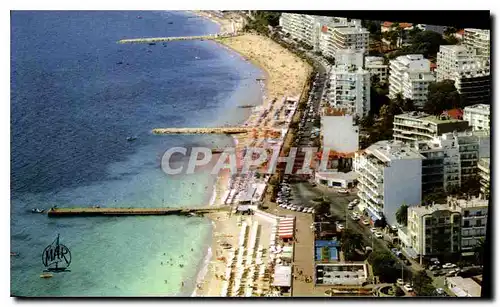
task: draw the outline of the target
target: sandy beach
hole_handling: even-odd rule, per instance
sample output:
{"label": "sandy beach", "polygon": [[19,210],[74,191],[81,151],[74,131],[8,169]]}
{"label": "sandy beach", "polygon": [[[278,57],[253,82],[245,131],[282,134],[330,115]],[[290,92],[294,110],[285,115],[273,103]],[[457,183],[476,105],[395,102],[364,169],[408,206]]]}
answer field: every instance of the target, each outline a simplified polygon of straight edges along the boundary
{"label": "sandy beach", "polygon": [[[233,50],[249,61],[261,68],[265,73],[265,83],[263,105],[264,109],[272,107],[279,108],[283,97],[299,97],[312,68],[295,55],[267,37],[255,34],[246,33],[230,38],[224,38],[217,40],[222,45]],[[206,271],[203,281],[199,281],[197,288],[193,294],[195,296],[221,296],[222,282],[217,276],[225,275],[226,264],[219,259],[223,257],[228,258],[229,251],[222,248],[220,244],[225,242],[237,247],[240,228],[238,224],[238,216],[230,216],[228,212],[220,212],[207,215],[214,223],[214,234],[211,246],[212,257]],[[215,189],[214,206],[223,204],[222,197],[228,189],[230,174],[222,174],[217,181]],[[227,31],[231,24],[229,20],[218,18],[206,12],[194,11],[195,14],[208,18],[221,25],[221,32]],[[269,118],[258,122],[259,113],[251,115],[246,122],[246,126],[257,126],[261,129],[273,121]],[[271,224],[252,216],[249,221],[257,220],[261,228],[261,238],[268,238],[271,230]],[[245,146],[250,141],[248,137],[243,136],[238,141],[239,146]],[[265,240],[260,242],[267,248]]]}

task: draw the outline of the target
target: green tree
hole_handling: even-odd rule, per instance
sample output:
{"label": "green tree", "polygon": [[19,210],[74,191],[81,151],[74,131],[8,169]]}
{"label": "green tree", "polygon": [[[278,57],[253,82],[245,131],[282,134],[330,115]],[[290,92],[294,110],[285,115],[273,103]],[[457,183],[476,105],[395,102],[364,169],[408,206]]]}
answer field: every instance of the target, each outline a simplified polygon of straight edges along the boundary
{"label": "green tree", "polygon": [[435,289],[432,285],[432,280],[427,274],[425,270],[421,270],[415,274],[414,275],[412,279],[413,288],[417,295],[420,296],[434,296],[435,294]]}
{"label": "green tree", "polygon": [[408,214],[408,205],[404,204],[397,210],[397,211],[395,215],[396,217],[397,222],[401,225],[407,226]]}
{"label": "green tree", "polygon": [[416,33],[411,40],[411,50],[415,53],[421,53],[427,58],[436,56],[439,50],[440,46],[446,44],[446,40],[442,36],[442,35],[436,32],[427,30]]}
{"label": "green tree", "polygon": [[329,214],[330,214],[330,202],[323,200],[322,200],[316,210],[316,214],[320,215]]}
{"label": "green tree", "polygon": [[453,35],[457,32],[457,29],[454,27],[446,27],[444,31],[444,35],[448,36]]}
{"label": "green tree", "polygon": [[445,80],[430,85],[429,88],[428,99],[424,105],[424,110],[430,114],[439,115],[445,110],[461,107],[461,98],[454,84],[454,80]]}
{"label": "green tree", "polygon": [[344,254],[345,259],[353,259],[353,258],[356,253],[356,249],[361,250],[363,250],[364,247],[363,242],[363,238],[360,234],[356,234],[352,232],[348,229],[345,229],[342,234],[341,239],[341,247]]}
{"label": "green tree", "polygon": [[385,250],[375,250],[366,258],[372,267],[374,275],[378,276],[381,282],[394,283],[401,275],[401,270],[395,265],[396,263],[394,256]]}

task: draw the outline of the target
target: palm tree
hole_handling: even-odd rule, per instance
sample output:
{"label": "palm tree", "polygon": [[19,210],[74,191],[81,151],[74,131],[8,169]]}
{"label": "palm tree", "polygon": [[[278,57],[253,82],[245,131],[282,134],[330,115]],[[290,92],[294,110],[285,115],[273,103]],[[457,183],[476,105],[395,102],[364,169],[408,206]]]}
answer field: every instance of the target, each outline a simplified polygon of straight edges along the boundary
{"label": "palm tree", "polygon": [[403,204],[402,204],[400,208],[397,211],[395,215],[396,217],[397,222],[401,225],[407,226],[408,212],[407,214],[408,206],[409,205]]}

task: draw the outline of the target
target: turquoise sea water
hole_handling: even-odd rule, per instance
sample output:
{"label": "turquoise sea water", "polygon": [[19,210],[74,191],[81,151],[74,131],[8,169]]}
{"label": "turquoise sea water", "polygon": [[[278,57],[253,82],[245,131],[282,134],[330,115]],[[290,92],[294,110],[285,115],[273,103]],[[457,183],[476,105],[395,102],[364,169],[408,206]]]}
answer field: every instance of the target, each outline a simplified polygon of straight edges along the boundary
{"label": "turquoise sea water", "polygon": [[[11,12],[11,248],[19,256],[11,258],[11,294],[18,296],[157,296],[190,295],[207,250],[211,235],[211,224],[205,219],[170,216],[166,217],[108,217],[50,219],[44,215],[30,213],[32,208],[42,208],[99,205],[116,207],[204,206],[208,204],[215,178],[207,173],[170,177],[161,171],[160,163],[163,152],[173,146],[224,146],[233,143],[230,138],[222,136],[155,136],[149,132],[155,127],[196,127],[240,123],[246,118],[248,110],[237,105],[261,103],[261,90],[255,80],[263,73],[234,53],[211,42],[181,42],[154,45],[120,45],[115,42],[121,38],[164,36],[197,35],[217,32],[217,25],[184,12],[59,12],[41,11],[37,12]],[[58,235],[71,252],[72,260],[69,272],[60,273],[49,279],[41,279],[43,250]],[[127,142],[126,137],[132,135],[139,137],[136,142]]]}

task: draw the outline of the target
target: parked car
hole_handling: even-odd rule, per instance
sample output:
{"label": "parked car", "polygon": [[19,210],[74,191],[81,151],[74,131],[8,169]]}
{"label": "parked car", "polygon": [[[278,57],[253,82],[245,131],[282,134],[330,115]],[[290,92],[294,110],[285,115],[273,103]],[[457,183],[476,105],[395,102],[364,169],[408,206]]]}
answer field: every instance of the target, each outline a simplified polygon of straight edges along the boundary
{"label": "parked car", "polygon": [[376,228],[372,228],[369,230],[373,233],[377,232],[379,230]]}
{"label": "parked car", "polygon": [[339,230],[343,230],[345,228],[342,224],[338,224],[337,227]]}
{"label": "parked car", "polygon": [[362,219],[362,224],[366,226],[366,225],[370,225],[370,222],[369,221],[364,219],[363,221]]}
{"label": "parked car", "polygon": [[449,268],[455,268],[456,266],[455,264],[451,263],[447,263],[442,266],[442,267],[446,269]]}
{"label": "parked car", "polygon": [[352,210],[353,209],[355,205],[351,203],[352,204],[350,204],[346,207],[350,210]]}
{"label": "parked car", "polygon": [[360,201],[359,198],[357,198],[353,200],[352,203],[356,205],[359,204]]}
{"label": "parked car", "polygon": [[397,278],[397,285],[402,286],[404,285],[404,283],[403,279],[399,278],[398,280]]}
{"label": "parked car", "polygon": [[411,292],[413,291],[413,289],[410,284],[406,284],[402,287],[406,290],[404,291]]}
{"label": "parked car", "polygon": [[372,247],[368,246],[366,246],[365,249],[365,253],[367,253],[373,251]]}
{"label": "parked car", "polygon": [[348,190],[344,189],[340,189],[339,188],[338,193],[344,194],[348,194],[350,192]]}
{"label": "parked car", "polygon": [[437,294],[441,295],[445,293],[444,289],[442,288],[437,288],[436,291]]}
{"label": "parked car", "polygon": [[434,271],[440,269],[440,266],[436,265],[431,265],[429,268],[430,271]]}
{"label": "parked car", "polygon": [[380,232],[375,232],[374,234],[376,238],[383,238],[383,234]]}

